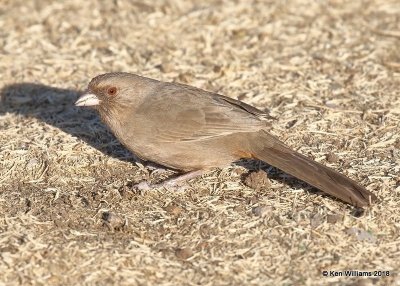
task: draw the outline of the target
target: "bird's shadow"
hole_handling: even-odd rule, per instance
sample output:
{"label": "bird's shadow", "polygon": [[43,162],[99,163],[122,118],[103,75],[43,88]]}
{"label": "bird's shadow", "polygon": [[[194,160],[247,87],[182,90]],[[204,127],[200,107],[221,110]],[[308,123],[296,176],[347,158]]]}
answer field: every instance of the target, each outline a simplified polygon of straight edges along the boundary
{"label": "bird's shadow", "polygon": [[45,123],[54,126],[67,133],[82,140],[93,147],[110,156],[127,161],[135,161],[137,158],[121,145],[118,141],[101,122],[97,114],[94,110],[75,107],[74,103],[83,91],[70,89],[63,89],[35,83],[19,83],[4,86],[0,91],[0,115],[7,113],[17,114],[26,117],[36,118]]}
{"label": "bird's shadow", "polygon": [[[0,91],[0,115],[10,113],[36,118],[45,123],[53,126],[75,137],[80,139],[105,154],[124,161],[136,162],[141,160],[122,146],[114,136],[101,121],[99,117],[95,111],[88,108],[84,110],[74,105],[75,101],[84,92],[80,90],[64,89],[33,83],[21,83],[4,86]],[[256,161],[262,164],[254,164],[254,160],[241,160],[235,163],[249,170],[263,169],[266,170],[269,166],[259,161]],[[299,188],[303,186],[300,181],[290,176],[286,179],[268,172],[269,176],[279,181],[283,181],[287,184],[294,188]],[[147,162],[147,165],[154,167],[161,167],[158,165]]]}

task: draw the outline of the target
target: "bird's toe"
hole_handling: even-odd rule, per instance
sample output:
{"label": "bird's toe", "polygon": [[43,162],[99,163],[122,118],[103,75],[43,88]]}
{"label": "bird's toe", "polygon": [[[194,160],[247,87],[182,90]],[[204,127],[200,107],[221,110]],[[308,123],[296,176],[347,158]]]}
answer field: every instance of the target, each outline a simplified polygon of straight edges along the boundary
{"label": "bird's toe", "polygon": [[147,191],[151,189],[151,187],[148,183],[147,181],[143,181],[133,186],[134,188],[135,189],[141,191]]}

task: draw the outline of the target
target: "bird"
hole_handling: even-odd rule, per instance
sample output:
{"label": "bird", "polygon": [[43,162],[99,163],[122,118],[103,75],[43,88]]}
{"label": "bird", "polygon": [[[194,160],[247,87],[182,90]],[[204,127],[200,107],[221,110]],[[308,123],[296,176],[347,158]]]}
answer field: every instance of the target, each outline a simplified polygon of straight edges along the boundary
{"label": "bird", "polygon": [[242,159],[260,160],[283,171],[336,198],[357,207],[366,207],[378,199],[374,194],[350,178],[293,150],[269,132],[271,128],[267,121],[267,113],[241,101],[216,93],[203,90],[195,87],[174,82],[165,82],[125,72],[114,72],[99,75],[93,78],[88,85],[86,92],[78,98],[74,105],[91,107],[97,110],[102,120],[125,147],[141,159],[181,172],[180,176],[155,185],[150,185],[146,182],[137,183],[138,188],[145,190],[157,187],[175,186],[182,182],[196,177],[214,168],[227,166]]}

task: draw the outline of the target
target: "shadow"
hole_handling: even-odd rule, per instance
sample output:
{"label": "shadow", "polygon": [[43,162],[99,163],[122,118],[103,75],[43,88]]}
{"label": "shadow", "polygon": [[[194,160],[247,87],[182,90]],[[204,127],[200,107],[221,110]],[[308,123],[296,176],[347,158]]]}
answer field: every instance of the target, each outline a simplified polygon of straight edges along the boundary
{"label": "shadow", "polygon": [[0,91],[0,114],[12,113],[28,117],[36,118],[65,132],[82,140],[93,147],[108,155],[121,160],[130,161],[135,162],[137,158],[124,148],[100,120],[96,112],[89,108],[83,108],[75,107],[74,103],[82,92],[78,90],[62,89],[35,83],[21,83],[4,86]]}
{"label": "shadow", "polygon": [[305,189],[305,191],[312,193],[320,193],[326,195],[326,194],[313,186],[283,171],[264,162],[260,160],[248,159],[243,159],[234,162],[235,165],[240,166],[245,168],[248,172],[241,175],[241,181],[244,182],[247,177],[253,172],[256,172],[261,170],[265,172],[268,178],[283,183],[287,185],[293,189]]}
{"label": "shadow", "polygon": [[[140,160],[119,143],[119,142],[101,121],[96,111],[89,108],[75,107],[74,103],[84,91],[57,88],[40,84],[30,83],[22,83],[5,86],[0,91],[0,114],[12,113],[28,117],[34,117],[45,123],[53,126],[83,141],[107,155],[122,160],[134,162]],[[262,169],[266,170],[269,166],[261,161],[249,160],[240,160],[234,163],[241,166],[251,171]],[[282,172],[275,172],[270,170],[266,172],[270,178],[281,180],[285,180],[282,176]],[[301,187],[303,184],[293,177],[289,176],[287,183],[296,187]],[[161,168],[163,167],[154,163],[147,162],[146,165],[152,168]]]}
{"label": "shadow", "polygon": [[[100,120],[96,111],[89,108],[83,108],[75,107],[74,103],[83,92],[78,90],[62,89],[35,83],[22,83],[4,86],[0,91],[0,115],[10,113],[38,119],[63,131],[83,141],[107,155],[124,161],[135,162],[142,162],[138,158],[119,143],[119,142]],[[283,172],[278,169],[273,168],[261,161],[255,160],[239,160],[234,164],[245,167],[249,171],[264,169],[267,173],[269,178],[284,182],[294,188],[301,188],[306,186],[307,191],[315,193],[320,191],[308,184],[291,176],[282,176]],[[161,166],[147,161],[146,166],[152,168],[162,168]]]}

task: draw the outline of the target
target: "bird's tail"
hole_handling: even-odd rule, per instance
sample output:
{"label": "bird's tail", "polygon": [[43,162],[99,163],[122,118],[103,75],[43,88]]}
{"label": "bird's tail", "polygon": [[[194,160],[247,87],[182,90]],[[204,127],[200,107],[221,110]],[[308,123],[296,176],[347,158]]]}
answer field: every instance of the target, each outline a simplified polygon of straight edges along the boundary
{"label": "bird's tail", "polygon": [[264,131],[262,137],[265,139],[263,143],[258,140],[252,151],[252,156],[288,173],[329,194],[355,206],[360,207],[366,206],[377,199],[375,195],[361,186],[351,179],[337,172],[290,149],[277,139]]}

